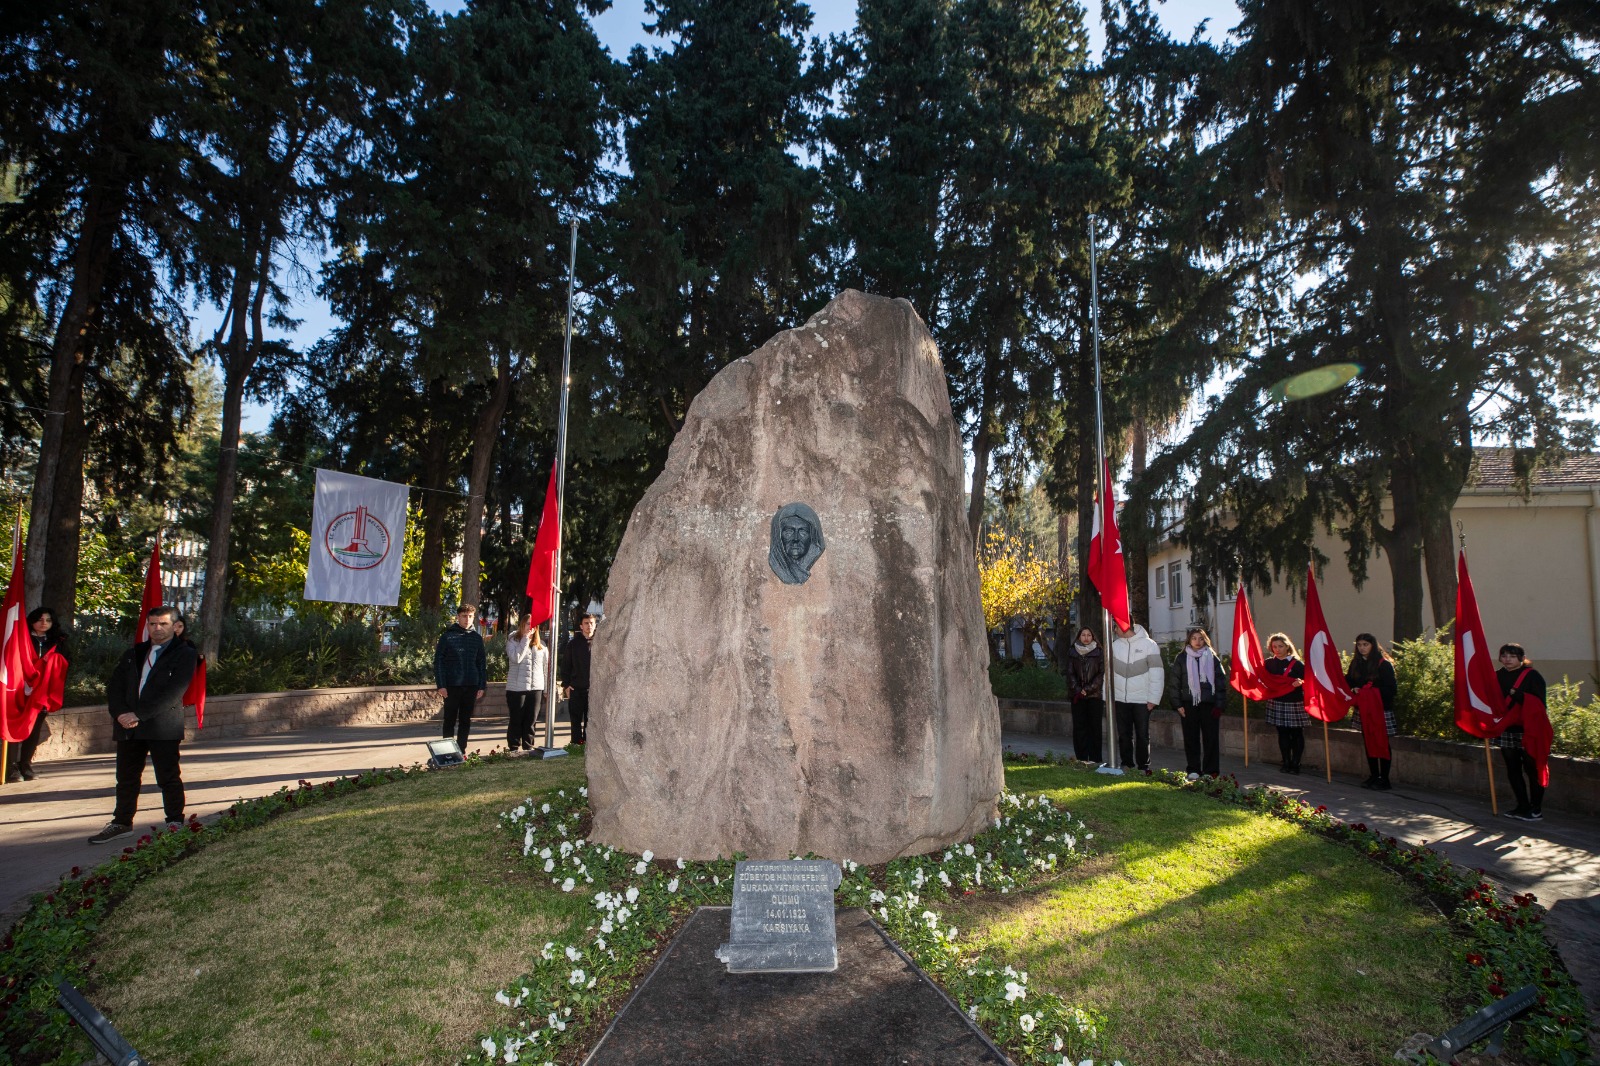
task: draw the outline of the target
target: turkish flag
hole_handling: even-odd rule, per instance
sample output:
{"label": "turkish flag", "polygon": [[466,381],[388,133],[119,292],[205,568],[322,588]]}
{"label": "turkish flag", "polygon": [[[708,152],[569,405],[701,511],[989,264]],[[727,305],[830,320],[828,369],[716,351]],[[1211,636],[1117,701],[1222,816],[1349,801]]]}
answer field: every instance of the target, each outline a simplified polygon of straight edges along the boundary
{"label": "turkish flag", "polygon": [[1512,713],[1524,726],[1523,749],[1533,761],[1541,788],[1549,786],[1548,762],[1553,742],[1553,728],[1549,720],[1546,704],[1537,697],[1523,693],[1517,707],[1512,709]]}
{"label": "turkish flag", "polygon": [[1103,605],[1121,628],[1131,629],[1130,605],[1124,558],[1115,517],[1115,504],[1108,461],[1103,467],[1104,489],[1096,508],[1089,550],[1087,575],[1100,594]]}
{"label": "turkish flag", "polygon": [[1516,720],[1516,712],[1507,707],[1499,686],[1463,551],[1458,558],[1458,583],[1454,640],[1454,689],[1455,721],[1459,728],[1476,737],[1484,738],[1497,736]]}
{"label": "turkish flag", "polygon": [[148,613],[153,609],[163,605],[163,599],[159,539],[153,548],[147,570],[138,621],[138,635],[135,643],[140,643],[150,640],[147,622]]}
{"label": "turkish flag", "polygon": [[1308,565],[1304,643],[1307,669],[1303,687],[1306,711],[1311,716],[1326,722],[1334,722],[1344,718],[1355,698],[1346,683],[1342,662],[1323,613],[1312,569]]}
{"label": "turkish flag", "polygon": [[1229,679],[1230,685],[1245,698],[1258,701],[1281,698],[1295,688],[1287,673],[1280,675],[1270,673],[1265,668],[1264,656],[1252,618],[1244,585],[1241,583],[1236,599]]}
{"label": "turkish flag", "polygon": [[182,706],[195,706],[197,723],[197,728],[203,728],[203,722],[206,698],[206,659],[204,655],[199,655],[195,672],[182,698]]}
{"label": "turkish flag", "polygon": [[558,495],[556,470],[553,464],[538,530],[535,537],[526,590],[531,600],[530,613],[530,624],[536,626],[550,619],[555,614],[555,595],[553,586],[557,556],[560,550],[561,526],[561,510]]}
{"label": "turkish flag", "polygon": [[38,711],[33,698],[33,687],[40,678],[39,660],[34,648],[26,619],[23,557],[19,532],[14,534],[12,571],[0,613],[4,627],[0,634],[0,734],[7,742],[20,743],[31,734]]}

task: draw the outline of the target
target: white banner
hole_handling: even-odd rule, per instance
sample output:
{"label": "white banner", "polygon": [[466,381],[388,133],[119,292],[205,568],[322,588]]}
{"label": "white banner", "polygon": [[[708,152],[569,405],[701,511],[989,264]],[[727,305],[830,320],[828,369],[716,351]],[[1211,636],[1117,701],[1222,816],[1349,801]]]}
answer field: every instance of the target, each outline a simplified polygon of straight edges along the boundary
{"label": "white banner", "polygon": [[389,606],[398,605],[409,488],[404,485],[318,468],[310,540],[310,552],[304,598],[310,600]]}

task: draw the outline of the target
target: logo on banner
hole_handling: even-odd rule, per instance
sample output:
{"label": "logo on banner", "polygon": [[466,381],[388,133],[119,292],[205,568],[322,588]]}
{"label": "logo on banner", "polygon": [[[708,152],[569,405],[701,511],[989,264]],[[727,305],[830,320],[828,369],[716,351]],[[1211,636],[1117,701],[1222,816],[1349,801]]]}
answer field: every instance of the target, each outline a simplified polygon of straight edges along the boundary
{"label": "logo on banner", "polygon": [[380,520],[371,514],[365,506],[360,506],[355,510],[340,514],[329,523],[325,531],[324,542],[329,555],[342,566],[354,570],[366,570],[380,565],[389,554],[391,543],[389,531]]}

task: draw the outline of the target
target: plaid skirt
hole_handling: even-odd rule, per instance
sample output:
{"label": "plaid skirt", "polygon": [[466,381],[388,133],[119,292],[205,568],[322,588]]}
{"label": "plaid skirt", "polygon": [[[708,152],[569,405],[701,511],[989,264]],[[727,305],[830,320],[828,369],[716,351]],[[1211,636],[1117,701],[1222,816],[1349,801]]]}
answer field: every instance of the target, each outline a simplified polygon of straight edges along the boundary
{"label": "plaid skirt", "polygon": [[1495,737],[1490,739],[1490,745],[1498,748],[1520,750],[1524,748],[1523,737],[1525,728],[1521,726],[1511,726]]}
{"label": "plaid skirt", "polygon": [[[1392,736],[1397,734],[1396,720],[1393,711],[1387,708],[1385,710],[1385,723],[1387,735]],[[1359,710],[1353,712],[1352,719],[1357,729],[1361,729],[1361,718]]]}
{"label": "plaid skirt", "polygon": [[1266,700],[1265,705],[1265,717],[1268,724],[1279,727],[1302,728],[1308,725],[1309,717],[1305,712],[1303,700],[1290,701],[1282,700]]}

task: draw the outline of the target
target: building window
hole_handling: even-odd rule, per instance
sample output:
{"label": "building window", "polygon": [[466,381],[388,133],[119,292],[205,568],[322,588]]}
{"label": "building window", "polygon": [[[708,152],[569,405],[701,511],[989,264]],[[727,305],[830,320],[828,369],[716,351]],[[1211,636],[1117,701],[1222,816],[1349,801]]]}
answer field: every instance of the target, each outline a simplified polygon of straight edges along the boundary
{"label": "building window", "polygon": [[1183,578],[1182,563],[1174,562],[1167,565],[1171,607],[1181,606],[1183,602]]}
{"label": "building window", "polygon": [[1155,570],[1154,591],[1155,598],[1160,599],[1165,598],[1166,592],[1166,571],[1165,566],[1158,566]]}

